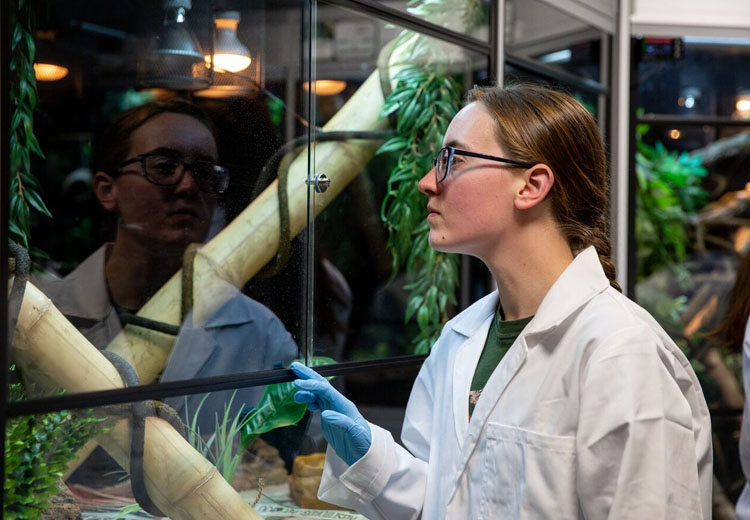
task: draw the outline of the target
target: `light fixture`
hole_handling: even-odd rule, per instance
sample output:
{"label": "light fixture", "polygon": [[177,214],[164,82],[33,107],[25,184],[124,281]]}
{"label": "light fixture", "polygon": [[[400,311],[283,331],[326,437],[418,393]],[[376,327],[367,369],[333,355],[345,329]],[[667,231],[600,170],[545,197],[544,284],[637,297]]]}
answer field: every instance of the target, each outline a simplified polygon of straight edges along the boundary
{"label": "light fixture", "polygon": [[49,63],[35,63],[33,66],[35,73],[36,81],[46,82],[57,81],[66,77],[69,71],[67,67]]}
{"label": "light fixture", "polygon": [[164,0],[165,19],[157,38],[155,47],[151,49],[139,63],[138,75],[140,84],[145,87],[159,87],[178,90],[192,90],[204,88],[210,84],[210,70],[205,66],[204,56],[196,37],[190,30],[187,23],[187,14],[191,7],[191,0]]}
{"label": "light fixture", "polygon": [[681,137],[681,133],[680,130],[672,128],[669,132],[669,137],[674,140],[676,140],[680,138]]}
{"label": "light fixture", "polygon": [[750,119],[750,90],[746,90],[739,93],[736,98],[735,111],[734,117],[741,119]]}
{"label": "light fixture", "polygon": [[[213,64],[216,69],[232,72],[239,72],[249,67],[251,60],[250,53],[247,47],[240,42],[237,36],[237,30],[240,19],[240,13],[237,11],[222,11],[217,13],[215,19],[216,35],[213,58]],[[211,64],[211,54],[204,57],[207,64]]]}
{"label": "light fixture", "polygon": [[[312,92],[319,96],[332,96],[341,93],[346,88],[347,84],[346,81],[321,79],[312,82]],[[303,87],[306,91],[311,89],[309,82],[304,82]]]}

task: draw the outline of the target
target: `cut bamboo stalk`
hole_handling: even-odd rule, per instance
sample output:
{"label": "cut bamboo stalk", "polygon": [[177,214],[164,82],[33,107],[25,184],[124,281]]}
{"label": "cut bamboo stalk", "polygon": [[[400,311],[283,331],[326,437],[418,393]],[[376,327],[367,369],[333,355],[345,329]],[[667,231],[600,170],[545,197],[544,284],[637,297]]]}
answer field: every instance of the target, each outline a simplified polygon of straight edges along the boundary
{"label": "cut bamboo stalk", "polygon": [[[24,377],[35,382],[31,391],[41,392],[62,388],[69,393],[123,388],[122,380],[114,367],[59,311],[44,294],[31,283],[27,283],[12,344],[11,357],[22,369]],[[167,422],[154,416],[146,418],[143,465],[145,485],[151,499],[164,513],[174,520],[203,520],[208,518],[235,519],[262,519],[224,479],[214,466],[201,455]],[[120,418],[107,434],[100,435],[97,440],[123,468],[129,469],[130,449],[130,420]]]}

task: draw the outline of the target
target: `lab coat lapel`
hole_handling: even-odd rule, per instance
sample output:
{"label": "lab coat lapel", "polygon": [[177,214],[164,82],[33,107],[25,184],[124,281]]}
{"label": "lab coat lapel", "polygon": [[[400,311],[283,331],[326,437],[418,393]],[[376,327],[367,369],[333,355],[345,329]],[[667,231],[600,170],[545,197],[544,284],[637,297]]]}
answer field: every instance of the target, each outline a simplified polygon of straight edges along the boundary
{"label": "lab coat lapel", "polygon": [[469,412],[468,401],[472,378],[483,349],[492,320],[491,314],[456,351],[453,375],[453,411],[455,428],[459,446],[463,446],[465,441],[465,435],[468,425],[468,416]]}

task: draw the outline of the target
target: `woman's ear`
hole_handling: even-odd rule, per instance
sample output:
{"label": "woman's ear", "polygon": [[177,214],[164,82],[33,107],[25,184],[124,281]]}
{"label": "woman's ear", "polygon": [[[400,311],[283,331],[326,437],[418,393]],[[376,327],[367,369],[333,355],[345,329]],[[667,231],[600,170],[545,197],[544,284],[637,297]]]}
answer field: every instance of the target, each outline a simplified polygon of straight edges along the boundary
{"label": "woman's ear", "polygon": [[116,191],[114,184],[114,180],[112,176],[102,171],[98,171],[94,175],[92,183],[94,193],[101,206],[106,210],[114,212],[117,208]]}
{"label": "woman's ear", "polygon": [[516,195],[514,202],[516,209],[523,210],[530,209],[538,205],[544,201],[551,190],[554,183],[554,175],[551,169],[547,165],[539,163],[528,169],[523,173],[523,177],[524,183]]}

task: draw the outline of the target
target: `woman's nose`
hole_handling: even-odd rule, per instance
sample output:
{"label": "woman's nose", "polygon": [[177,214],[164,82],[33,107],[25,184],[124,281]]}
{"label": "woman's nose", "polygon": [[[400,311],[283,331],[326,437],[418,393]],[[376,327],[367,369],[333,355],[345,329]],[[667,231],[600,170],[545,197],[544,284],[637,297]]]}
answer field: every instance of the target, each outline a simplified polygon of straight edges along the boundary
{"label": "woman's nose", "polygon": [[437,195],[440,191],[440,185],[436,179],[435,168],[434,166],[418,181],[418,187],[419,191],[427,195]]}

